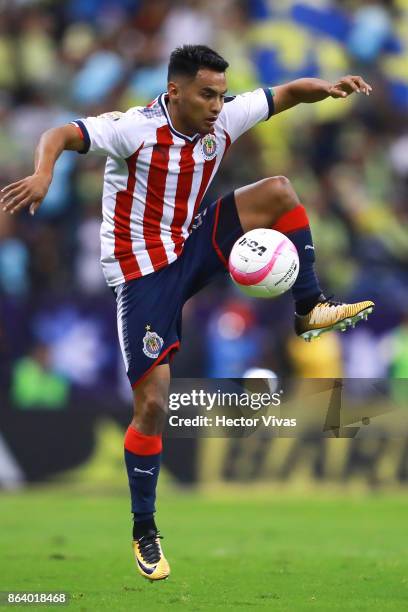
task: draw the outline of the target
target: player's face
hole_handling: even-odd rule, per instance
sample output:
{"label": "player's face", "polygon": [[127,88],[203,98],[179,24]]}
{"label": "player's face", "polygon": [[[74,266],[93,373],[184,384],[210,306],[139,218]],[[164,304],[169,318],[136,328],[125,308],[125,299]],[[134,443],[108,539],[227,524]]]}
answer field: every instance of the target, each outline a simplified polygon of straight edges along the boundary
{"label": "player's face", "polygon": [[194,79],[180,79],[175,82],[170,82],[168,88],[170,103],[175,107],[178,121],[182,127],[181,131],[187,134],[191,135],[195,133],[206,134],[213,131],[215,122],[222,109],[224,102],[224,96],[227,90],[227,86],[225,73],[216,72],[208,69],[200,69]]}

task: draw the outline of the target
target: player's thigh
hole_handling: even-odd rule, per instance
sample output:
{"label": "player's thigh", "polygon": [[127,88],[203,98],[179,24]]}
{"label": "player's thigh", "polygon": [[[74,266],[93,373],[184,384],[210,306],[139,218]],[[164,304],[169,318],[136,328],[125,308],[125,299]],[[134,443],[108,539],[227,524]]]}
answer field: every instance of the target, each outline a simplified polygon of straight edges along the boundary
{"label": "player's thigh", "polygon": [[284,176],[275,176],[266,178],[252,184],[241,187],[235,191],[235,201],[240,221],[244,232],[263,227],[267,228],[272,226],[276,219],[285,212],[287,207],[293,206],[293,202],[298,202],[298,198],[289,181]]}

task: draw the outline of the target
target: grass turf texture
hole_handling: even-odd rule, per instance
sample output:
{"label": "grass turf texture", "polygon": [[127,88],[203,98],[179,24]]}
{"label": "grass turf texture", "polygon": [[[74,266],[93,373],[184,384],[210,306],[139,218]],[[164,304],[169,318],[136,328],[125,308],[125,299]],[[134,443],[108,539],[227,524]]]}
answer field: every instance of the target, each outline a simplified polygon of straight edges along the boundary
{"label": "grass turf texture", "polygon": [[[228,497],[217,498],[188,493],[162,495],[159,525],[165,537],[164,548],[172,568],[172,575],[165,581],[150,583],[137,575],[129,543],[130,523],[127,498],[122,495],[83,495],[65,490],[42,489],[16,494],[3,494],[0,499],[1,546],[0,553],[0,591],[63,591],[71,594],[70,606],[61,609],[88,611],[103,610],[117,611],[133,609],[150,610],[268,610],[285,611],[314,610],[370,610],[387,611],[406,610],[408,606],[408,569],[406,529],[406,502],[403,496],[355,498],[282,497],[277,494],[251,496],[250,489]],[[50,606],[26,606],[13,609],[44,609]]]}

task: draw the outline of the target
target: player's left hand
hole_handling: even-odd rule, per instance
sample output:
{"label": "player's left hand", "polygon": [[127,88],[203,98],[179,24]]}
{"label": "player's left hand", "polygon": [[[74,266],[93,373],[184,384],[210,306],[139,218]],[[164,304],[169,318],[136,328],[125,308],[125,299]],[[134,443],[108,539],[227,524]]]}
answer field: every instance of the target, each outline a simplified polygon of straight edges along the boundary
{"label": "player's left hand", "polygon": [[340,78],[335,84],[330,87],[329,91],[329,95],[334,98],[344,98],[348,96],[354,92],[359,93],[365,93],[368,97],[373,88],[369,84],[365,82],[361,76],[353,76],[349,75]]}

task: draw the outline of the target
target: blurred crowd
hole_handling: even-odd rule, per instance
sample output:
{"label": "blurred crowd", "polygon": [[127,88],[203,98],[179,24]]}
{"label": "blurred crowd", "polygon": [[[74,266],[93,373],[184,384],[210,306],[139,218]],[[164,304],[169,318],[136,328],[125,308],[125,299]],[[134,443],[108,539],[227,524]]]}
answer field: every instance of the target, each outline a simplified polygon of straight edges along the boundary
{"label": "blurred crowd", "polygon": [[[281,83],[303,76],[315,76],[332,80],[344,74],[361,74],[374,88],[370,98],[354,95],[345,101],[329,99],[316,105],[302,105],[276,117],[242,137],[233,148],[206,198],[207,202],[232,189],[267,176],[282,175],[289,177],[310,214],[321,282],[327,292],[348,300],[375,299],[378,308],[369,322],[344,335],[329,334],[310,346],[293,337],[293,304],[290,294],[273,301],[245,299],[226,279],[194,297],[185,307],[183,345],[173,364],[177,376],[241,376],[248,367],[267,367],[279,375],[372,377],[408,377],[408,71],[408,0],[355,2],[271,0],[65,0],[12,0],[0,4],[0,182],[2,186],[32,173],[34,149],[42,131],[78,118],[147,103],[165,88],[168,56],[172,49],[183,43],[202,43],[216,48],[230,63],[228,77],[231,94]],[[114,302],[98,267],[103,159],[65,152],[58,162],[50,192],[34,219],[25,213],[11,217],[0,212],[0,385],[9,387],[23,405],[24,387],[42,388],[49,404],[54,389],[56,405],[66,396],[65,384],[87,388],[126,387],[115,336]],[[37,384],[34,371],[56,380]]]}

